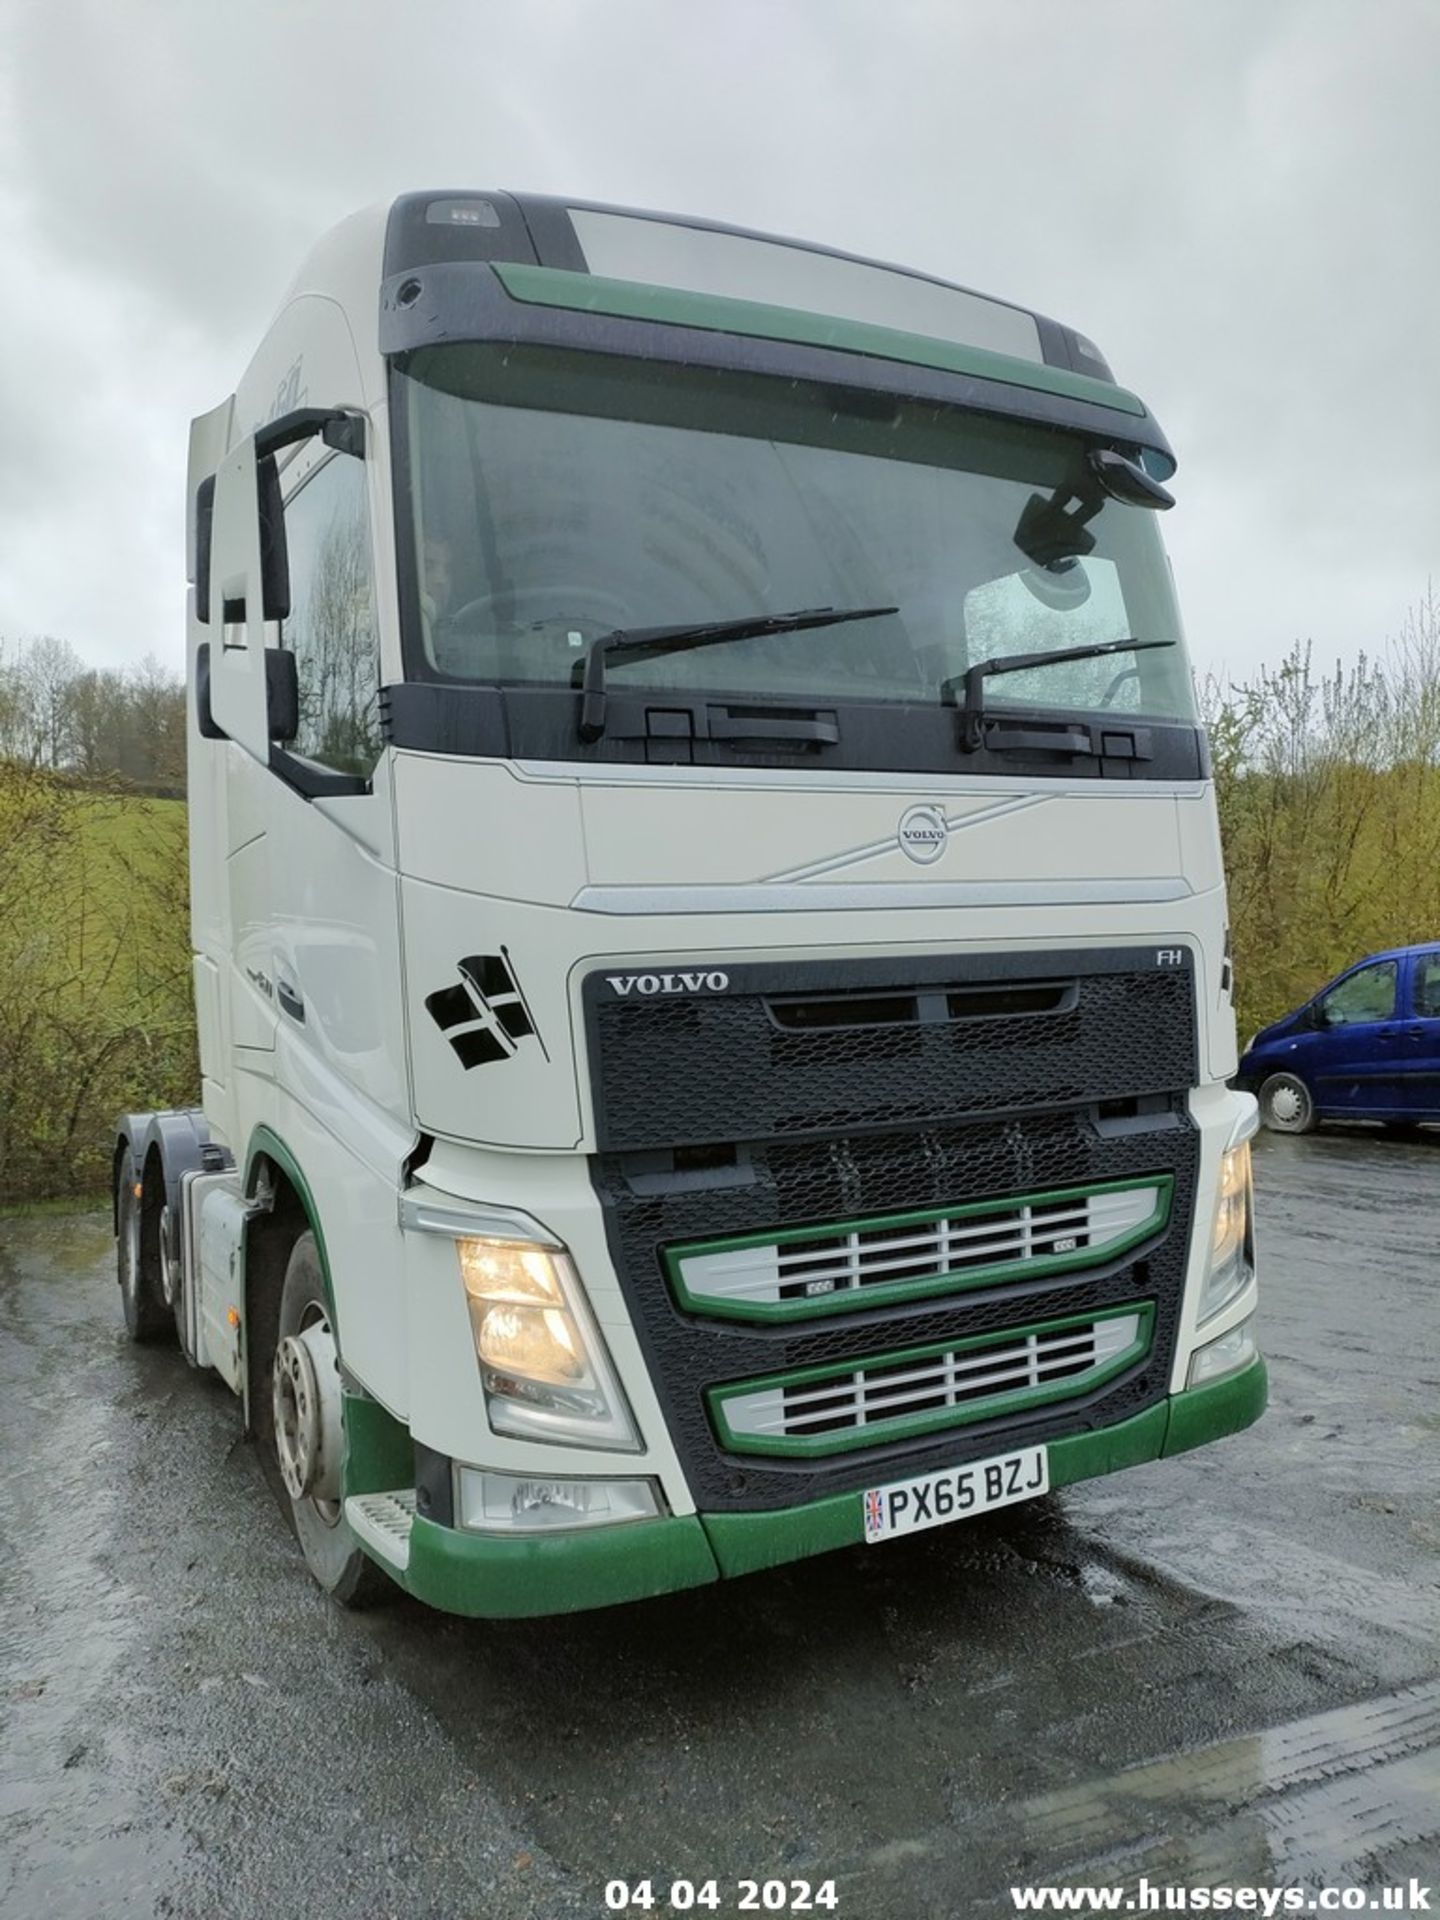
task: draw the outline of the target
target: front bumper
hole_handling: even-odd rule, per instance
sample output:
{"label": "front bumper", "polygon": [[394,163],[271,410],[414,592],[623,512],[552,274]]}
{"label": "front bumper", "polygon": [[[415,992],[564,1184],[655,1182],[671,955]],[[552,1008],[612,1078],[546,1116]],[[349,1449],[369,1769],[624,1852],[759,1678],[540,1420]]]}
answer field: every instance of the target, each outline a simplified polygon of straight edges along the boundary
{"label": "front bumper", "polygon": [[[593,1609],[689,1588],[862,1542],[862,1498],[853,1490],[780,1511],[683,1516],[528,1539],[502,1538],[458,1531],[417,1516],[411,1534],[408,1568],[393,1575],[413,1596],[438,1609],[474,1618],[533,1617]],[[1177,1394],[1113,1426],[1049,1442],[1050,1479],[1055,1488],[1179,1453],[1242,1430],[1257,1421],[1267,1405],[1267,1371],[1261,1358],[1230,1378]]]}

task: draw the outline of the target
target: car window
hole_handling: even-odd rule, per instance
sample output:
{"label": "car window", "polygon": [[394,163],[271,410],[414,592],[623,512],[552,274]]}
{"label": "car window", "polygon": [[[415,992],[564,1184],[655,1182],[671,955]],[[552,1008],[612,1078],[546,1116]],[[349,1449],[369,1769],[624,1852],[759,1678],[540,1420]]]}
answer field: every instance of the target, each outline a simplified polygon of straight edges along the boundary
{"label": "car window", "polygon": [[295,653],[300,702],[300,727],[293,752],[338,771],[368,776],[379,758],[381,743],[378,713],[379,655],[363,462],[337,453],[316,468],[284,505],[291,585],[291,611],[282,628],[282,643]]}
{"label": "car window", "polygon": [[1440,1018],[1440,953],[1430,953],[1417,957],[1414,994],[1414,1009],[1418,1018]]}
{"label": "car window", "polygon": [[1394,1017],[1397,979],[1397,962],[1389,960],[1363,967],[1348,976],[1322,997],[1320,1005],[1324,1026],[1335,1027],[1385,1020]]}

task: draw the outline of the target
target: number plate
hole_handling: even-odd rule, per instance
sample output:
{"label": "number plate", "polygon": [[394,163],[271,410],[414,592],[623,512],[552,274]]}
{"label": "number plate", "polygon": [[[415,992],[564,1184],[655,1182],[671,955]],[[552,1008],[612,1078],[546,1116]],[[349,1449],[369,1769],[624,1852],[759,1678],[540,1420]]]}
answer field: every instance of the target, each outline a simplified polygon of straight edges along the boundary
{"label": "number plate", "polygon": [[1039,1496],[1049,1491],[1047,1448],[1033,1447],[866,1491],[862,1496],[866,1544],[870,1544],[966,1518]]}

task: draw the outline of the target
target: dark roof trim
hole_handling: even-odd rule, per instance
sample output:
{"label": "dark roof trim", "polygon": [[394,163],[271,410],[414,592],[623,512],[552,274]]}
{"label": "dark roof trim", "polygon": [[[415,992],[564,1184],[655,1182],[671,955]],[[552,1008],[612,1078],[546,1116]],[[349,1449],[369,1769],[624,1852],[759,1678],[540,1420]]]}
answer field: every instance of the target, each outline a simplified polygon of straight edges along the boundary
{"label": "dark roof trim", "polygon": [[[393,357],[423,347],[455,342],[520,343],[817,381],[950,405],[1085,434],[1104,443],[1153,449],[1173,472],[1174,454],[1153,417],[1119,389],[1039,365],[844,323],[834,323],[830,331],[845,347],[729,330],[751,303],[728,301],[702,303],[699,296],[677,295],[666,305],[663,290],[635,288],[634,312],[612,313],[510,297],[497,271],[482,262],[449,262],[389,276],[381,288],[379,346]],[[896,340],[934,346],[952,363],[946,367],[887,356]],[[640,316],[648,310],[690,314],[689,324]],[[695,314],[703,303],[719,313],[718,323],[695,324]],[[808,316],[785,313],[792,333],[805,333]],[[752,312],[769,316],[778,310],[755,307]],[[628,285],[596,281],[595,289]],[[534,269],[522,279],[533,287]]]}
{"label": "dark roof trim", "polygon": [[1116,384],[978,346],[918,332],[758,301],[511,263],[495,263],[493,270],[511,298],[528,303],[788,341],[975,375],[1082,399],[1143,418],[1144,404]]}

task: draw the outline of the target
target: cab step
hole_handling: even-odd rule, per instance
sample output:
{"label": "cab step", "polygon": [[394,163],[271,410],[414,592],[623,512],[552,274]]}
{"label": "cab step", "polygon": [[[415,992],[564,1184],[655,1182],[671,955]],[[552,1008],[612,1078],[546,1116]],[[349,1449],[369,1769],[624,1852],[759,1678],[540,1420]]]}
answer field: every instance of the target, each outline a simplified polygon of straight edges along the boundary
{"label": "cab step", "polygon": [[348,1496],[344,1503],[345,1518],[354,1533],[365,1546],[398,1571],[403,1572],[408,1568],[411,1531],[416,1513],[416,1491],[409,1488]]}

